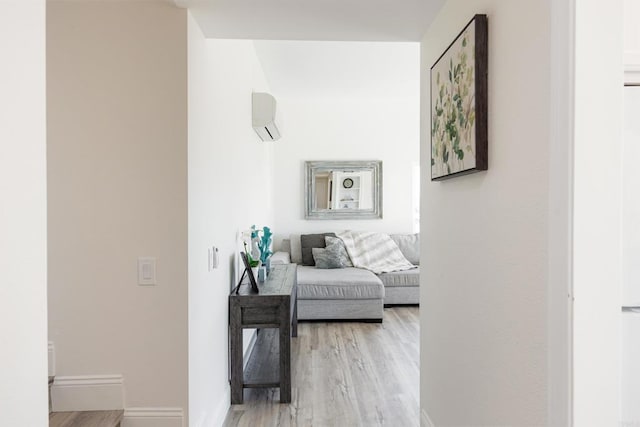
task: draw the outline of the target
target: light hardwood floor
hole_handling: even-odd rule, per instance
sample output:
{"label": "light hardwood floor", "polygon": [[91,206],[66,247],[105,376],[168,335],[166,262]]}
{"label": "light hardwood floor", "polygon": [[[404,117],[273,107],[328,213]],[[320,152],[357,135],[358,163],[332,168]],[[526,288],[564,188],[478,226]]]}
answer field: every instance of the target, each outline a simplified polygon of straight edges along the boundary
{"label": "light hardwood floor", "polygon": [[111,411],[95,411],[73,412],[54,412],[49,415],[49,427],[119,427],[122,419],[124,411],[122,410],[115,410]]}
{"label": "light hardwood floor", "polygon": [[288,404],[279,404],[279,389],[250,389],[244,391],[244,405],[232,405],[225,422],[226,427],[237,426],[258,427],[283,426],[312,426],[316,427],[335,426],[419,426],[419,307],[395,307],[385,309],[383,324],[351,322],[299,323],[298,338],[292,338],[292,402]]}

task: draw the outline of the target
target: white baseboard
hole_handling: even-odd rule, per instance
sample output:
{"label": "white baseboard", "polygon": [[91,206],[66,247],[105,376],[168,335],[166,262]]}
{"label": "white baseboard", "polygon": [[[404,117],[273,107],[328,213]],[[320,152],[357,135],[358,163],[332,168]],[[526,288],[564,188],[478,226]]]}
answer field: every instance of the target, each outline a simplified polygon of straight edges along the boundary
{"label": "white baseboard", "polygon": [[51,390],[51,394],[53,411],[79,411],[102,410],[110,410],[123,409],[124,405],[123,392],[123,379],[121,375],[88,375],[84,376],[59,376],[55,378]]}
{"label": "white baseboard", "polygon": [[182,408],[125,408],[122,424],[122,427],[184,427],[184,417]]}
{"label": "white baseboard", "polygon": [[421,412],[421,427],[435,427],[435,425],[431,420],[426,410],[422,409]]}
{"label": "white baseboard", "polygon": [[200,417],[197,421],[193,422],[194,417],[193,414],[190,414],[192,420],[190,424],[193,426],[198,427],[203,427],[205,424],[206,419],[207,421],[207,413],[202,413]]}
{"label": "white baseboard", "polygon": [[624,83],[628,85],[640,85],[640,69],[626,69],[624,73]]}
{"label": "white baseboard", "polygon": [[[220,400],[212,416],[206,420],[207,422],[199,427],[221,426],[223,425],[230,407],[230,387],[227,387],[224,394]],[[210,420],[213,422],[208,422]]]}
{"label": "white baseboard", "polygon": [[[218,405],[213,412],[209,412],[201,415],[200,419],[194,424],[197,427],[202,427],[219,426],[223,425],[230,407],[230,387],[227,387],[223,396],[219,401]],[[248,344],[243,356],[243,366],[245,368],[257,341],[257,330],[252,330],[252,335],[249,344]],[[127,427],[124,424],[123,427]]]}
{"label": "white baseboard", "polygon": [[55,349],[54,344],[51,340],[48,343],[48,376],[55,376]]}
{"label": "white baseboard", "polygon": [[625,84],[640,84],[640,50],[632,51],[627,49],[624,53],[624,66]]}

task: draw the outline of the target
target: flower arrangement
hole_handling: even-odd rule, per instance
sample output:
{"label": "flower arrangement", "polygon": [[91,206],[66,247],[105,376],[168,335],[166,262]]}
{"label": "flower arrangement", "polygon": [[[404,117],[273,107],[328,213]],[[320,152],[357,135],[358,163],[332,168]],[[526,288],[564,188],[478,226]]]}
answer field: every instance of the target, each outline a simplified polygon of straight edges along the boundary
{"label": "flower arrangement", "polygon": [[[265,226],[260,230],[256,230],[255,224],[252,227],[252,242],[254,238],[257,239],[257,246],[260,252],[260,260],[263,265],[266,265],[268,259],[272,254],[271,248],[272,238],[272,233],[269,227]],[[262,236],[259,234],[262,233]]]}
{"label": "flower arrangement", "polygon": [[242,234],[250,238],[251,249],[249,252],[247,241],[244,242],[245,252],[247,253],[251,266],[254,267],[261,264],[266,265],[269,257],[274,253],[271,251],[272,237],[272,233],[269,227],[265,226],[261,229],[257,229],[255,225],[252,225],[250,230]]}

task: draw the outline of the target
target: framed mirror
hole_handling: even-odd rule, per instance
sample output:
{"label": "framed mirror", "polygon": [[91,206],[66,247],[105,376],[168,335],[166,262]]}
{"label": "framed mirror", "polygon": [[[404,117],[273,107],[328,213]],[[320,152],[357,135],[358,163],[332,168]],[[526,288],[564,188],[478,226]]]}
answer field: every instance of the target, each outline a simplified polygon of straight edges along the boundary
{"label": "framed mirror", "polygon": [[305,166],[305,219],[377,219],[382,218],[382,161],[306,161]]}

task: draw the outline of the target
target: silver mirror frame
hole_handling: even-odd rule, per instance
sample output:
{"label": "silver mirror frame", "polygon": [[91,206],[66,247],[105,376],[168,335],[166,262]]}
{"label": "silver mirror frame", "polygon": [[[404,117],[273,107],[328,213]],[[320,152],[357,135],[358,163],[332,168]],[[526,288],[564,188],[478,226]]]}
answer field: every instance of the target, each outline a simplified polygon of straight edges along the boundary
{"label": "silver mirror frame", "polygon": [[[305,161],[305,168],[304,207],[305,215],[305,219],[312,220],[331,220],[354,219],[380,219],[383,217],[382,188],[382,161]],[[331,210],[325,209],[315,209],[313,204],[316,199],[315,176],[318,172],[328,172],[336,169],[361,170],[373,170],[373,209],[362,210],[350,209]]]}

